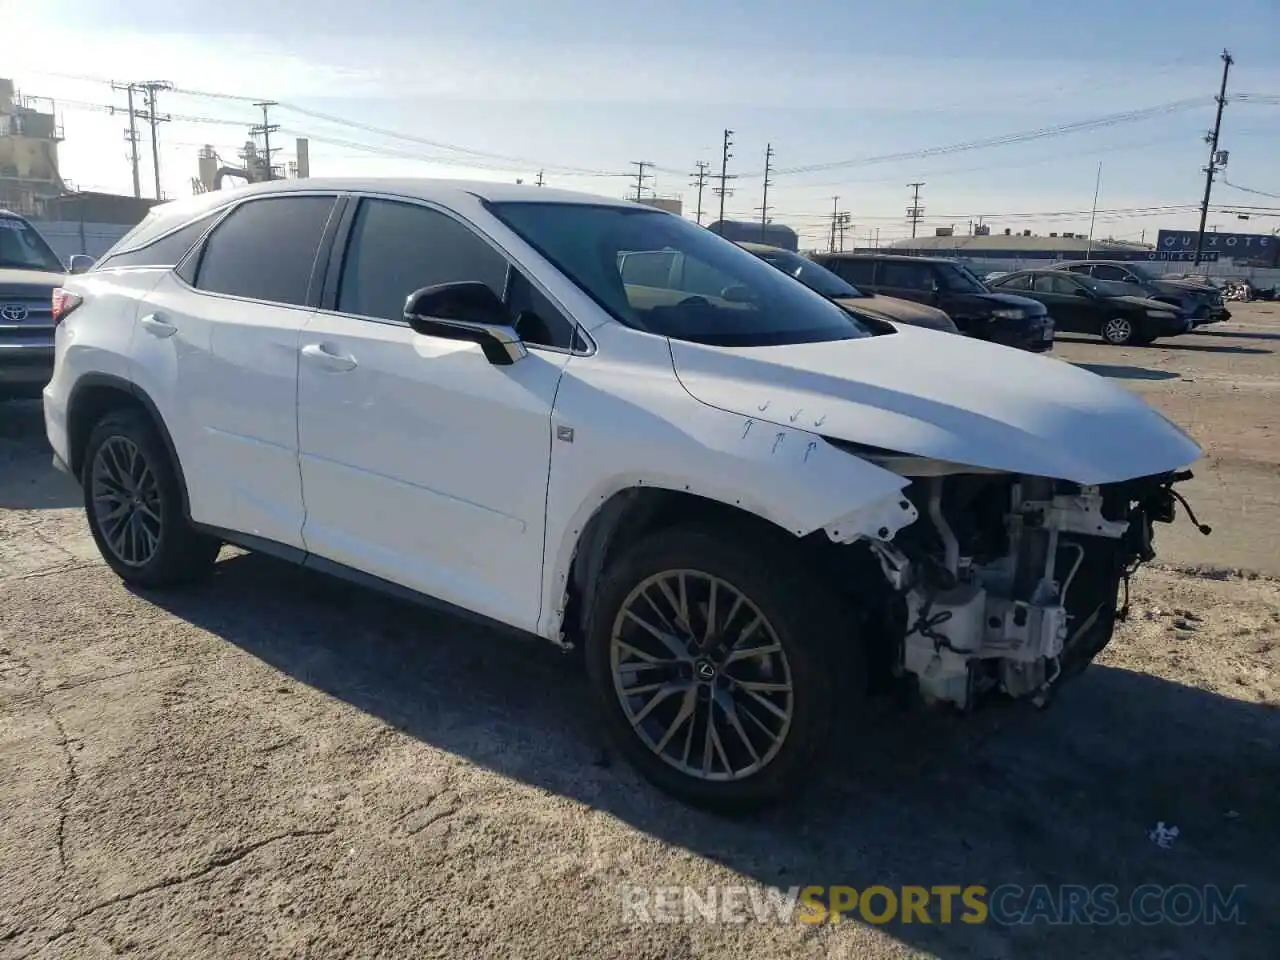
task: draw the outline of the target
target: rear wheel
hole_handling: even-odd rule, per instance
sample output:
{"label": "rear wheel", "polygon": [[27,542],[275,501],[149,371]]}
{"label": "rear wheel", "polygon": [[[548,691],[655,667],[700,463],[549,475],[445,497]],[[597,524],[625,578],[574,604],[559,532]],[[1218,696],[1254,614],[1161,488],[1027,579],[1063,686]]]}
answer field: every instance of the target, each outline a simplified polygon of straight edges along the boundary
{"label": "rear wheel", "polygon": [[193,580],[211,569],[221,543],[194,530],[183,514],[180,484],[167,450],[149,419],[140,410],[122,409],[109,412],[93,427],[86,446],[82,481],[87,519],[93,537],[105,561],[124,581],[146,587],[173,585]]}
{"label": "rear wheel", "polygon": [[1123,316],[1115,316],[1104,321],[1101,333],[1104,340],[1111,345],[1121,346],[1134,344],[1140,339],[1137,327],[1130,318]]}
{"label": "rear wheel", "polygon": [[[857,654],[852,628],[827,592],[803,572],[784,539],[762,542],[722,529],[663,531],[633,546],[611,565],[595,605],[586,643],[587,667],[608,734],[621,753],[653,784],[691,804],[728,810],[761,806],[795,790],[818,770],[821,751],[830,743],[840,647]],[[851,676],[860,690],[860,669]]]}

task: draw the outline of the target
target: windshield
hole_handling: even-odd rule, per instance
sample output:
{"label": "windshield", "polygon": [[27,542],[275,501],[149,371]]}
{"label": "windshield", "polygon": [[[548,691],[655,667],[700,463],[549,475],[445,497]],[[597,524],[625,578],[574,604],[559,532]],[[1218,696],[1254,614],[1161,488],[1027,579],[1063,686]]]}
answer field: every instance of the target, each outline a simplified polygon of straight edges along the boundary
{"label": "windshield", "polygon": [[984,293],[988,292],[987,288],[971,273],[964,267],[950,263],[939,263],[938,267],[944,278],[947,288],[955,292],[968,293]]}
{"label": "windshield", "polygon": [[0,268],[37,270],[47,272],[64,273],[65,269],[57,256],[35,229],[23,220],[12,217],[0,217]]}
{"label": "windshield", "polygon": [[828,298],[861,298],[866,296],[861,291],[831,271],[796,253],[779,249],[756,252],[755,255],[771,265],[797,279],[806,286]]}
{"label": "windshield", "polygon": [[760,346],[849,339],[872,335],[869,330],[847,312],[728,241],[703,228],[663,211],[606,205],[529,202],[489,203],[490,210],[623,324],[676,339],[723,346]]}

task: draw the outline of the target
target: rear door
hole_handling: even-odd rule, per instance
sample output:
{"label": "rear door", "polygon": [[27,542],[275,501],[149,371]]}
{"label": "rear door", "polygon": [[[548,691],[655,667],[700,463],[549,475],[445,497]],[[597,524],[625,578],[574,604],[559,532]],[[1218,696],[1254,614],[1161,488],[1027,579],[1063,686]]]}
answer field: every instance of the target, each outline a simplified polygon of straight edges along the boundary
{"label": "rear door", "polygon": [[876,274],[876,293],[936,306],[938,299],[933,271],[927,263],[914,263],[909,260],[882,260]]}
{"label": "rear door", "polygon": [[1093,312],[1093,303],[1084,290],[1067,277],[1048,273],[1034,274],[1032,290],[1020,293],[1042,303],[1052,318],[1056,329],[1072,332],[1097,332],[1097,323],[1090,324],[1089,319]]}
{"label": "rear door", "polygon": [[142,306],[133,337],[139,384],[153,397],[168,426],[184,470],[192,519],[300,549],[303,509],[297,455],[297,344],[299,332],[311,314],[316,262],[337,198],[333,193],[291,194],[250,199],[232,209],[174,271],[166,274]]}

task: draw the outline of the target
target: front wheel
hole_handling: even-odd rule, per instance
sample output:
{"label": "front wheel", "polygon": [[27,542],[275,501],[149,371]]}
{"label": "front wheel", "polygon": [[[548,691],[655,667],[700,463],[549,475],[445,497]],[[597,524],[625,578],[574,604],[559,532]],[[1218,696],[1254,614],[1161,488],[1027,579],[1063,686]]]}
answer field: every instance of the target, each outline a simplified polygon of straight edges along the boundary
{"label": "front wheel", "polygon": [[586,645],[587,668],[610,740],[641,774],[665,791],[693,805],[729,810],[761,806],[795,790],[820,767],[819,756],[831,739],[838,660],[855,667],[848,677],[860,689],[853,629],[828,593],[795,562],[785,540],[760,542],[713,528],[661,532],[636,544],[611,565],[595,605]]}
{"label": "front wheel", "polygon": [[1115,316],[1104,321],[1101,333],[1104,340],[1109,344],[1119,346],[1135,344],[1140,340],[1140,335],[1137,327],[1130,318],[1123,316]]}

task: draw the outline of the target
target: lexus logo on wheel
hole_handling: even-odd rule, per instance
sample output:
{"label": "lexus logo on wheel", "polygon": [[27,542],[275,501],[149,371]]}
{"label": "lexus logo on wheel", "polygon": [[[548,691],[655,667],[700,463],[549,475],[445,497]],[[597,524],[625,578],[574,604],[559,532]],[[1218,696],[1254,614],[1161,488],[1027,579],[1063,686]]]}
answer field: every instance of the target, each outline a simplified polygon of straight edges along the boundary
{"label": "lexus logo on wheel", "polygon": [[7,304],[0,307],[0,319],[12,322],[20,322],[25,320],[28,315],[27,307],[21,304]]}

